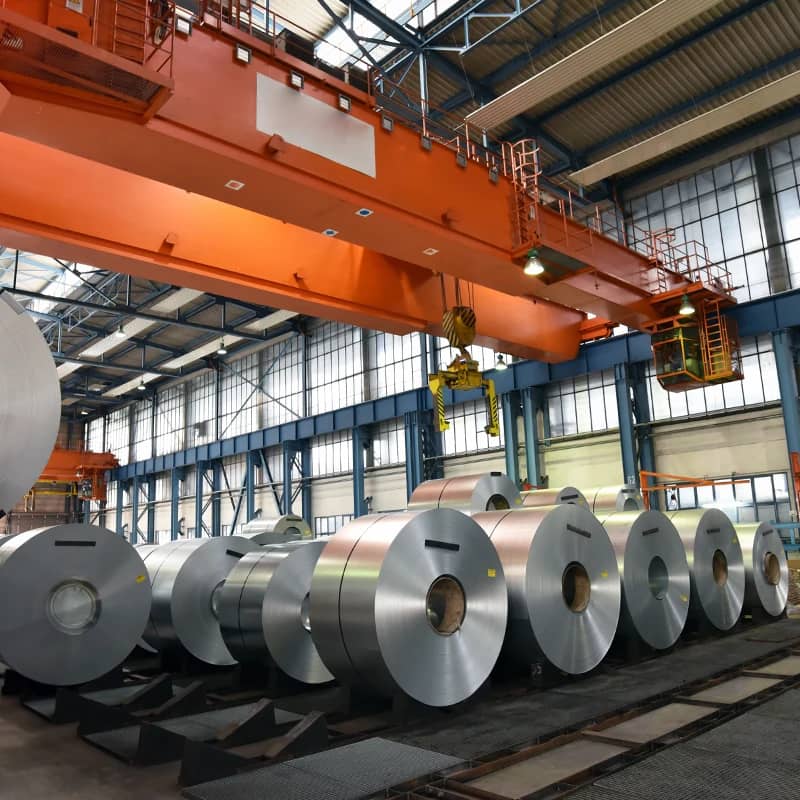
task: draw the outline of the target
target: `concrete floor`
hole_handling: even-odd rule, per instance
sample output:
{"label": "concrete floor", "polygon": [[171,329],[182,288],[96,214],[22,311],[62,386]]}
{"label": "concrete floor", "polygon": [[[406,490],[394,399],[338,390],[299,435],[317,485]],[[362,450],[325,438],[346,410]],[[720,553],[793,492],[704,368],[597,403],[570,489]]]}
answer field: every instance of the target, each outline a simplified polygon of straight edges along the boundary
{"label": "concrete floor", "polygon": [[49,724],[21,706],[15,697],[0,697],[0,800],[159,800],[177,800],[180,796],[177,784],[178,765],[174,763],[151,768],[131,767],[90,746],[75,735],[75,725],[58,726]]}

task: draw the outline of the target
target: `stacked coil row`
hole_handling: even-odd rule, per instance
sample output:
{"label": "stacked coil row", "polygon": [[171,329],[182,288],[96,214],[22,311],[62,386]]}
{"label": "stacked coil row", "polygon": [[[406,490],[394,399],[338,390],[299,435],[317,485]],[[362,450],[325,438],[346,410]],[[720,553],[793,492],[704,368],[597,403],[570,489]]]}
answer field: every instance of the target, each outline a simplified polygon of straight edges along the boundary
{"label": "stacked coil row", "polygon": [[[583,674],[599,665],[616,639],[639,640],[660,651],[674,645],[689,619],[728,631],[746,606],[781,615],[787,598],[788,571],[780,537],[769,524],[736,527],[716,509],[663,513],[633,508],[637,494],[626,487],[584,491],[569,487],[550,494],[546,506],[520,495],[504,475],[491,474],[428,482],[413,494],[406,512],[371,515],[354,520],[328,540],[301,538],[307,526],[296,518],[269,522],[253,535],[188,540],[133,548],[112,532],[88,526],[61,526],[7,538],[0,548],[0,601],[21,611],[0,621],[0,654],[14,669],[44,683],[71,684],[92,680],[122,662],[144,630],[144,641],[159,651],[179,651],[212,665],[226,666],[241,662],[282,671],[301,683],[319,684],[334,680],[387,695],[401,693],[429,706],[449,706],[466,700],[489,678],[498,663],[516,668],[546,663],[567,674]],[[280,544],[260,544],[260,536],[279,537]]]}

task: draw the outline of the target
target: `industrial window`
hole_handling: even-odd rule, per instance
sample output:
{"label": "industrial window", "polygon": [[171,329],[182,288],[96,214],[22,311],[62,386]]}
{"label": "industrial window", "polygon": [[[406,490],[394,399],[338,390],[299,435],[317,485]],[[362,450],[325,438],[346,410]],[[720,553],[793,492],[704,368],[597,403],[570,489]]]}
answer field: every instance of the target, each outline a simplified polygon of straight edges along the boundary
{"label": "industrial window", "polygon": [[420,334],[412,334],[401,336],[375,331],[364,331],[368,382],[368,398],[380,398],[410,390],[422,385],[422,368]]}
{"label": "industrial window", "polygon": [[401,464],[405,463],[406,456],[405,445],[405,434],[404,423],[402,419],[395,419],[375,425],[372,429],[372,460],[370,466],[375,467],[383,467]]}
{"label": "industrial window", "polygon": [[504,441],[501,416],[500,437],[491,437],[484,431],[489,419],[484,401],[470,401],[465,403],[460,403],[447,408],[447,418],[450,423],[450,428],[442,433],[442,443],[444,456],[468,455],[473,453],[501,449]]}
{"label": "industrial window", "polygon": [[153,454],[153,431],[154,415],[153,400],[148,398],[133,405],[133,449],[132,458],[134,462],[151,458]]}
{"label": "industrial window", "polygon": [[614,375],[614,370],[605,370],[550,384],[546,387],[546,396],[550,436],[556,438],[573,435],[605,431],[619,426]]}
{"label": "industrial window", "polygon": [[103,452],[105,447],[103,439],[104,433],[104,418],[97,418],[92,420],[85,425],[84,435],[85,445],[87,450],[95,452]]}
{"label": "industrial window", "polygon": [[186,447],[191,447],[214,440],[216,436],[215,426],[216,408],[216,372],[205,372],[190,381],[188,385],[189,392]]}
{"label": "industrial window", "polygon": [[313,415],[355,404],[364,401],[364,370],[362,352],[362,333],[361,329],[334,322],[321,322],[311,329],[308,345],[308,383],[310,395],[309,413]]}
{"label": "industrial window", "polygon": [[184,411],[185,385],[181,384],[162,391],[158,393],[157,399],[155,455],[163,455],[178,451],[184,448],[184,434],[185,426]]}
{"label": "industrial window", "polygon": [[286,341],[272,346],[261,352],[260,383],[262,390],[258,393],[261,410],[260,423],[259,427],[269,427],[285,423],[303,416],[303,339],[300,335]]}
{"label": "industrial window", "polygon": [[335,533],[353,519],[353,514],[343,514],[339,515],[323,516],[314,518],[314,532],[315,536],[329,535]]}
{"label": "industrial window", "polygon": [[[749,476],[734,476],[740,483],[681,489],[663,492],[661,498],[661,507],[667,509],[720,508],[735,522],[744,523],[760,521],[786,522],[791,521],[792,512],[787,474],[783,472]],[[718,476],[719,480],[728,480],[728,477]]]}
{"label": "industrial window", "polygon": [[666,392],[656,379],[652,363],[647,365],[647,377],[652,417],[653,421],[698,416],[705,416],[732,409],[763,405],[780,399],[776,367],[770,337],[766,335],[742,339],[742,358],[743,380],[715,386],[704,387],[685,392]]}
{"label": "industrial window", "polygon": [[[495,368],[498,355],[503,355],[506,364],[511,363],[512,355],[504,353],[500,354],[490,348],[474,345],[468,348],[474,360],[478,362],[479,368],[482,371],[490,370]],[[435,339],[440,368],[444,368],[455,358],[458,353],[457,349],[451,347],[447,339],[439,337]]]}
{"label": "industrial window", "polygon": [[130,426],[130,407],[125,407],[111,412],[107,417],[105,450],[112,452],[123,465],[129,463]]}
{"label": "industrial window", "polygon": [[258,354],[252,354],[246,357],[222,363],[220,379],[219,438],[223,439],[257,430],[259,426],[258,407],[261,401],[261,397]]}
{"label": "industrial window", "polygon": [[311,463],[311,474],[315,477],[352,473],[353,467],[353,453],[352,436],[350,432],[335,432],[317,437],[311,441],[309,448]]}
{"label": "industrial window", "polygon": [[[731,273],[737,299],[742,302],[800,286],[800,135],[771,144],[764,153],[758,152],[735,158],[680,181],[631,200],[629,206],[634,227],[629,228],[629,237],[641,247],[644,230],[656,230],[667,227],[674,228],[679,243],[694,240],[704,243],[713,262],[725,264]],[[758,183],[770,182],[774,195],[761,197]]]}

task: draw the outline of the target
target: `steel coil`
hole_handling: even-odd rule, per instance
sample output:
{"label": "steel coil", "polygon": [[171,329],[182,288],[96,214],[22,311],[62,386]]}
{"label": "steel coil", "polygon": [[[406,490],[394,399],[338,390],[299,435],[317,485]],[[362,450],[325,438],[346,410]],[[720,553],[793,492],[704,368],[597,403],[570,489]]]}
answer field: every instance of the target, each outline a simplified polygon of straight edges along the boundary
{"label": "steel coil", "polygon": [[607,513],[644,510],[644,501],[637,487],[625,485],[587,489],[584,492],[589,501],[589,508],[598,516]]}
{"label": "steel coil", "polygon": [[683,544],[676,528],[665,515],[657,511],[628,511],[614,513],[601,520],[614,548],[622,584],[622,608],[618,632],[623,635],[637,637],[655,649],[668,649],[678,640],[684,628],[689,610],[690,592],[689,569]]}
{"label": "steel coil", "polygon": [[0,426],[2,433],[0,440],[0,511],[9,512],[14,506],[36,482],[47,462],[56,440],[60,421],[60,384],[51,352],[37,326],[20,305],[6,292],[0,290],[0,339],[3,343],[0,353],[0,364],[6,388],[0,395]]}
{"label": "steel coil", "polygon": [[30,531],[6,538],[0,550],[0,657],[12,669],[32,680],[51,685],[76,685],[96,679],[118,666],[134,648],[146,625],[151,603],[150,583],[142,559],[124,538],[102,528],[81,524],[66,524]]}
{"label": "steel coil", "polygon": [[518,508],[522,503],[519,491],[511,480],[502,473],[492,472],[483,474],[431,480],[422,483],[414,490],[408,503],[409,510],[421,510],[435,508],[451,508],[467,513]]}
{"label": "steel coil", "polygon": [[737,524],[735,527],[742,551],[745,571],[745,607],[749,609],[763,608],[771,616],[781,616],[787,604],[789,577],[788,565],[781,536],[768,521],[754,524]]}
{"label": "steel coil", "polygon": [[307,540],[267,546],[262,550],[245,554],[229,573],[220,595],[219,622],[223,638],[231,654],[241,662],[257,662],[278,667],[296,680],[310,684],[323,683],[334,679],[319,656],[310,633],[310,590],[313,571],[326,542],[315,540]]}
{"label": "steel coil", "polygon": [[550,489],[540,489],[524,492],[522,494],[523,505],[527,507],[539,507],[566,504],[575,504],[587,509],[591,508],[583,493],[577,488],[570,486]]}
{"label": "steel coil", "polygon": [[506,574],[509,596],[509,622],[505,651],[510,660],[525,664],[532,664],[542,656],[563,672],[581,674],[593,669],[605,656],[612,644],[618,624],[620,611],[620,580],[614,551],[604,528],[591,513],[574,503],[509,512],[493,512],[477,514],[472,518],[487,532],[496,548]]}
{"label": "steel coil", "polygon": [[745,576],[742,552],[734,526],[728,517],[719,509],[671,511],[667,514],[676,527],[683,542],[690,571],[691,591],[689,616],[696,621],[707,621],[720,630],[728,630],[736,624],[743,607],[745,584]]}
{"label": "steel coil", "polygon": [[258,544],[262,545],[279,544],[289,541],[314,538],[310,525],[301,517],[291,514],[281,516],[252,520],[243,525],[239,535],[249,538]]}
{"label": "steel coil", "polygon": [[502,565],[488,537],[471,518],[452,509],[434,509],[422,511],[362,517],[351,522],[329,540],[318,561],[311,584],[311,635],[328,670],[344,683],[368,686],[380,693],[393,695],[401,692],[426,705],[441,707],[461,702],[471,696],[488,678],[502,647],[507,617],[507,595]]}
{"label": "steel coil", "polygon": [[160,651],[182,649],[201,661],[213,665],[231,665],[237,663],[223,641],[218,622],[218,607],[221,590],[229,573],[243,555],[260,547],[248,538],[233,536],[176,541],[154,548],[146,553],[144,560],[153,588],[153,602],[149,621],[144,634],[145,642]]}

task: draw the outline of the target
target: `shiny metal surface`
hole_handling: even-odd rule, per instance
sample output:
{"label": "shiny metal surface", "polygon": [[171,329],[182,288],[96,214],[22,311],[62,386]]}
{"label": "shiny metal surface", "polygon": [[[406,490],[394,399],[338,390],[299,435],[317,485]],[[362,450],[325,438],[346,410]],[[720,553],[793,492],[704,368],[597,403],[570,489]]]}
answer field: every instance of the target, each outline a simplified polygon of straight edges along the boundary
{"label": "shiny metal surface", "polygon": [[361,517],[349,524],[331,538],[319,559],[311,584],[311,634],[325,663],[332,673],[345,683],[369,685],[373,690],[390,695],[401,691],[423,704],[441,707],[461,702],[473,694],[488,677],[502,648],[507,616],[507,595],[502,565],[487,535],[467,516],[450,508]]}
{"label": "shiny metal surface", "polygon": [[598,516],[611,512],[636,511],[645,509],[643,498],[637,487],[622,485],[587,489],[583,492],[588,499],[590,509]]}
{"label": "shiny metal surface", "polygon": [[51,685],[76,685],[96,679],[120,664],[134,648],[145,627],[151,603],[150,583],[142,559],[124,538],[102,528],[81,524],[68,524],[33,530],[7,538],[0,550],[0,656],[9,667],[30,679]]}
{"label": "shiny metal surface", "polygon": [[570,486],[560,488],[544,489],[540,489],[524,492],[522,494],[523,505],[527,507],[538,507],[565,504],[575,504],[580,506],[589,510],[590,506],[584,494],[577,488]]}
{"label": "shiny metal surface", "polygon": [[220,593],[219,623],[223,638],[232,655],[241,662],[254,661],[277,666],[290,676],[304,683],[317,684],[333,680],[333,676],[324,665],[311,636],[308,611],[312,574],[326,542],[307,540],[267,546],[261,550],[245,554],[230,572]]}
{"label": "shiny metal surface", "polygon": [[657,510],[617,512],[600,518],[615,551],[622,587],[622,605],[619,632],[625,635],[638,637],[655,649],[670,648],[682,634],[688,614],[691,590],[688,564],[683,544],[676,528],[666,516]]}
{"label": "shiny metal surface", "polygon": [[263,545],[276,544],[301,539],[313,539],[313,533],[309,524],[302,517],[291,514],[275,517],[254,519],[243,525],[239,535],[252,539],[258,544]]}
{"label": "shiny metal surface", "polygon": [[745,571],[745,607],[749,609],[762,608],[771,616],[780,616],[785,609],[788,595],[789,576],[787,560],[780,535],[769,522],[751,524],[739,524],[735,525],[742,552]]}
{"label": "shiny metal surface", "polygon": [[412,494],[408,503],[409,510],[421,510],[433,508],[452,508],[467,513],[518,508],[522,505],[520,494],[513,482],[504,474],[496,472],[426,481],[419,485]]}
{"label": "shiny metal surface", "polygon": [[56,440],[60,419],[60,384],[50,349],[35,323],[8,292],[0,290],[0,368],[3,374],[5,389],[0,395],[0,510],[9,511],[35,483],[47,462]]}
{"label": "shiny metal surface", "polygon": [[[745,576],[742,552],[734,526],[728,517],[719,509],[699,509],[668,512],[669,517],[677,529],[683,542],[690,571],[691,584],[690,617],[697,620],[707,620],[720,630],[728,630],[736,624],[743,606],[745,583]],[[714,571],[717,563],[724,564],[724,570]],[[715,562],[716,553],[721,554]]]}
{"label": "shiny metal surface", "polygon": [[[491,512],[474,515],[474,519],[489,535],[503,564],[509,593],[509,623],[505,646],[507,655],[520,663],[528,664],[543,656],[559,669],[570,674],[581,674],[594,668],[608,652],[618,626],[621,599],[620,580],[615,554],[608,536],[599,521],[587,510],[575,504],[564,504],[547,507],[531,508],[513,512]],[[570,576],[579,576],[581,567],[585,572],[585,584],[580,593],[570,586]]]}
{"label": "shiny metal surface", "polygon": [[182,648],[203,662],[214,665],[231,665],[237,663],[224,643],[217,618],[219,593],[230,571],[244,554],[259,549],[259,545],[244,537],[228,536],[174,541],[147,551],[144,560],[153,588],[153,602],[149,621],[144,636],[145,642],[158,650]]}

